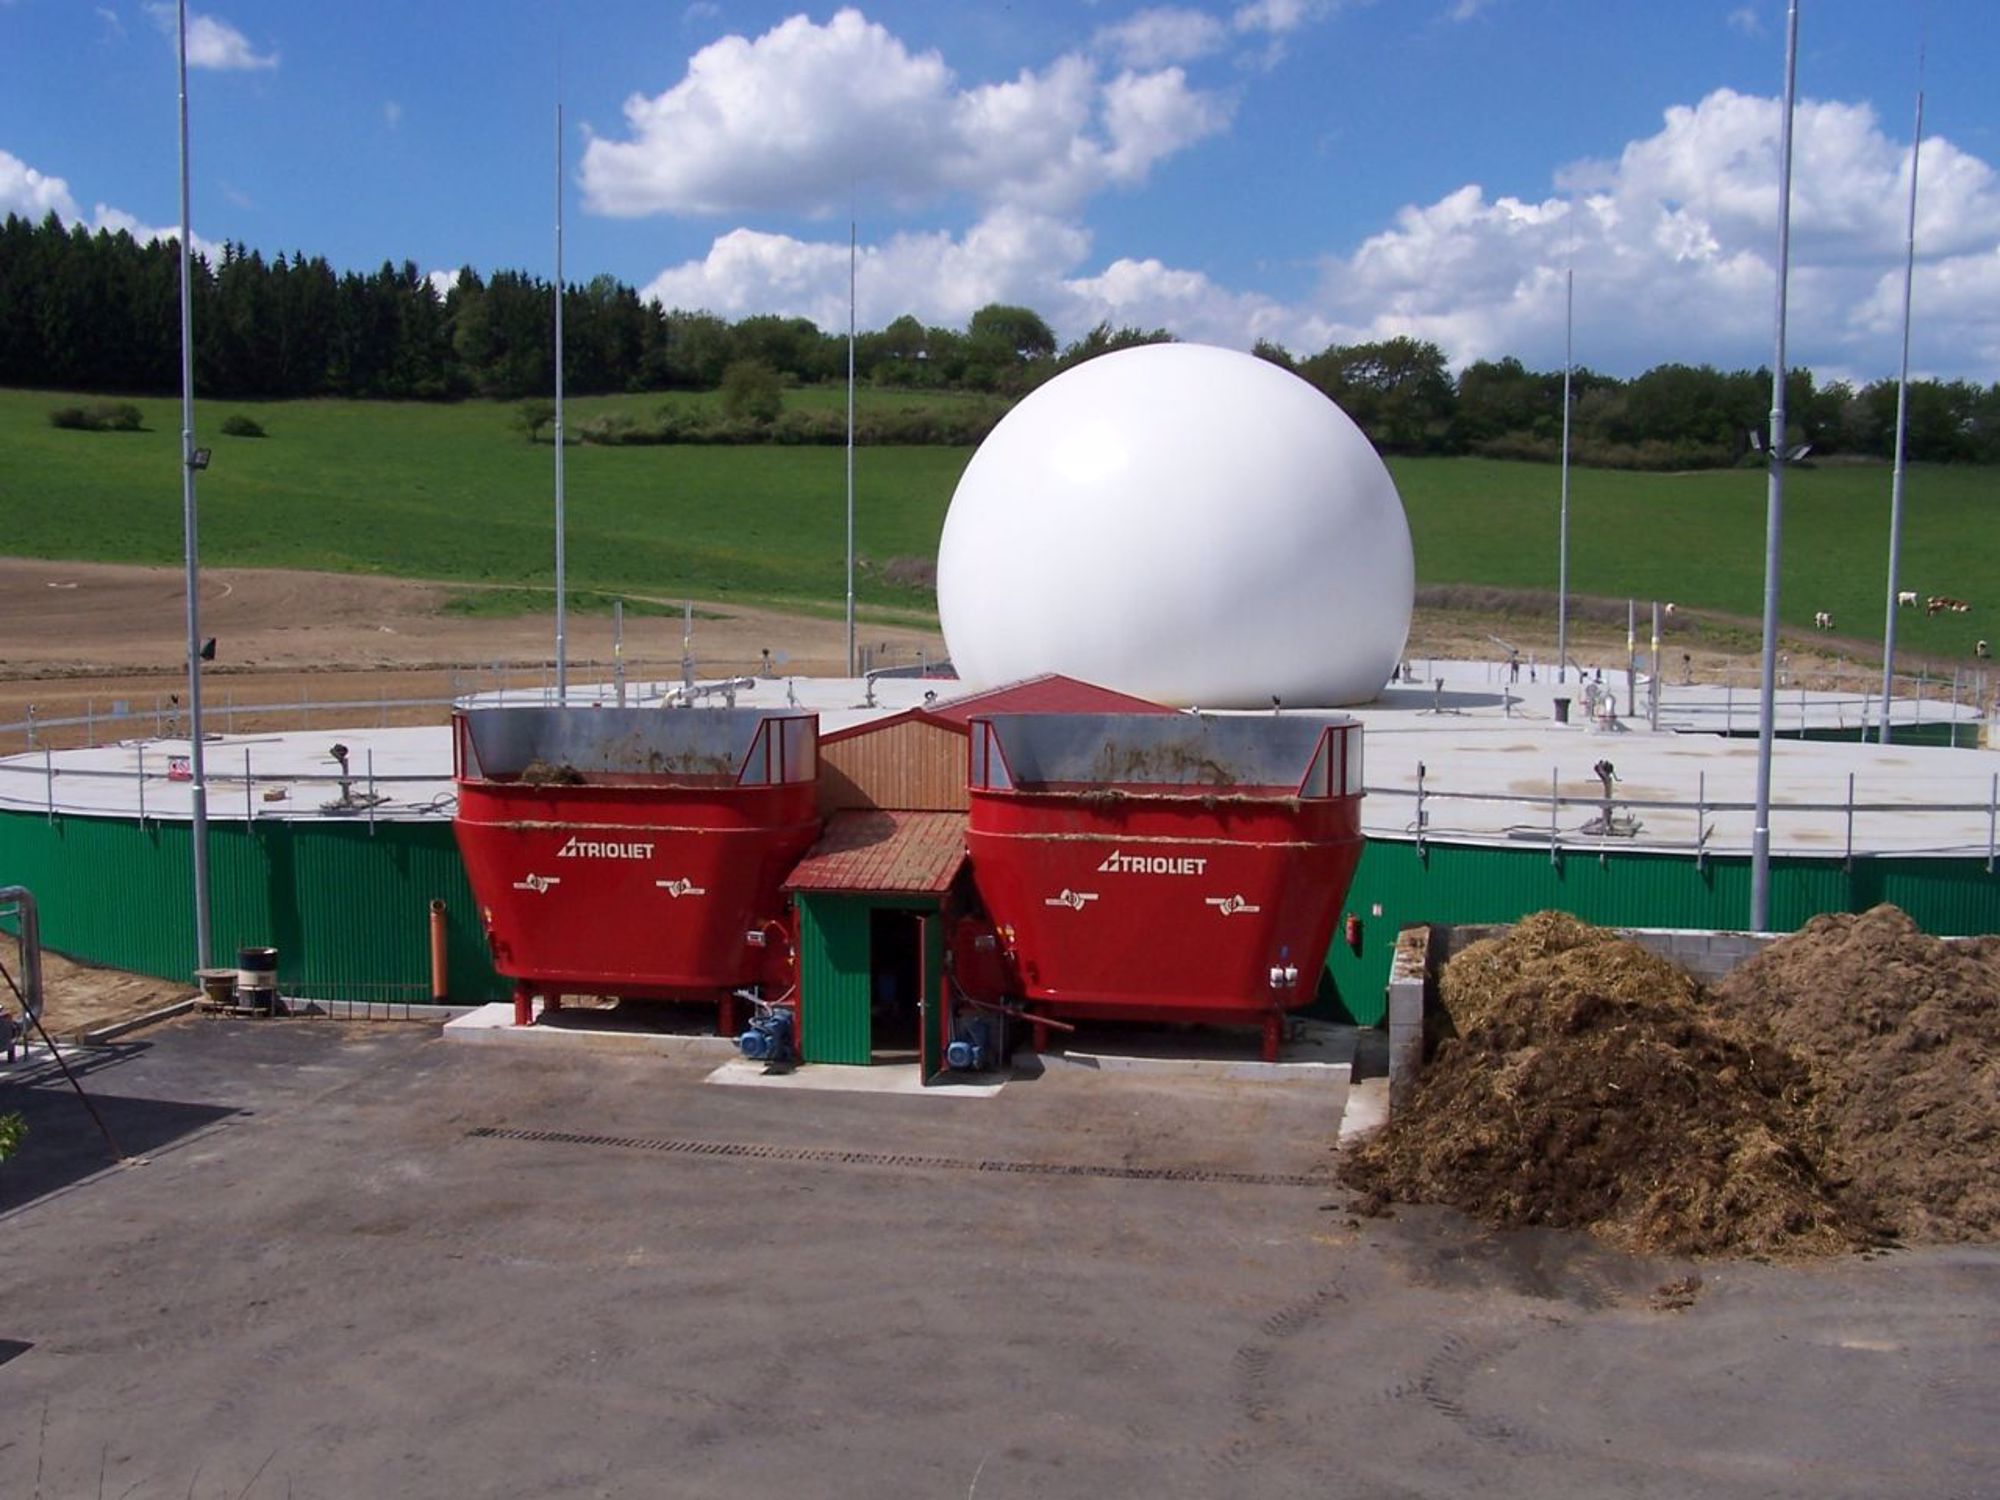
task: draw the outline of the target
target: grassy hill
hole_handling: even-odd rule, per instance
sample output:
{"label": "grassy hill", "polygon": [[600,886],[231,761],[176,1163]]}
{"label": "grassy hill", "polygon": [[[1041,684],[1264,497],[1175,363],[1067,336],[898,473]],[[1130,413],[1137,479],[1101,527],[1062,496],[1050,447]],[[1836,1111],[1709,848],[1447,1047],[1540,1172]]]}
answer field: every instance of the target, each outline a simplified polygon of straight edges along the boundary
{"label": "grassy hill", "polygon": [[[521,586],[551,581],[552,448],[525,442],[504,404],[199,403],[198,438],[216,455],[200,482],[203,561],[216,565],[323,568]],[[827,607],[843,594],[844,456],[839,447],[570,447],[567,457],[568,564],[573,587]],[[25,556],[170,564],[181,556],[177,401],[141,401],[145,432],[91,433],[53,429],[46,414],[75,396],[0,390],[0,550]],[[1572,470],[1571,583],[1577,594],[1664,600],[1751,615],[1761,610],[1765,476],[1752,470],[1657,475]],[[1412,523],[1421,582],[1554,590],[1558,475],[1553,467],[1469,459],[1413,459],[1391,463]],[[1794,626],[1830,609],[1843,635],[1880,632],[1890,473],[1875,464],[1794,470],[1787,483],[1784,612]],[[1974,601],[1970,617],[1904,615],[1904,642],[1915,649],[1965,655],[1978,635],[1997,636],[2000,471],[1918,466],[1909,478],[1903,573],[1905,587]],[[925,594],[881,577],[890,560],[932,558],[946,508],[969,449],[862,448],[855,459],[862,601],[882,607],[927,608]],[[647,414],[667,397],[576,399],[567,413],[573,429],[608,409]],[[262,440],[218,435],[223,417],[238,410],[254,415],[271,434]],[[934,398],[864,390],[861,401],[893,405]],[[801,404],[841,400],[837,390],[787,394]]]}

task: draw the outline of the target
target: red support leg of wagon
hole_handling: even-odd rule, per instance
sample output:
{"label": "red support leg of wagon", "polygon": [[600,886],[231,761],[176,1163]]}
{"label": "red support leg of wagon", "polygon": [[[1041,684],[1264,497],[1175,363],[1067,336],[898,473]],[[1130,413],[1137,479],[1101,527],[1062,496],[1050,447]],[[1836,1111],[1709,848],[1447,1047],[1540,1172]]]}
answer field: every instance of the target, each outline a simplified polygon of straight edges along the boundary
{"label": "red support leg of wagon", "polygon": [[739,1001],[732,995],[725,995],[719,1000],[718,1007],[717,1035],[724,1037],[735,1037],[739,1031]]}
{"label": "red support leg of wagon", "polygon": [[1265,1016],[1262,1025],[1262,1060],[1267,1063],[1276,1063],[1279,1059],[1284,1020],[1282,1014],[1275,1011]]}
{"label": "red support leg of wagon", "polygon": [[525,981],[517,981],[513,990],[514,1014],[514,1025],[519,1026],[527,1026],[532,1024],[532,991]]}

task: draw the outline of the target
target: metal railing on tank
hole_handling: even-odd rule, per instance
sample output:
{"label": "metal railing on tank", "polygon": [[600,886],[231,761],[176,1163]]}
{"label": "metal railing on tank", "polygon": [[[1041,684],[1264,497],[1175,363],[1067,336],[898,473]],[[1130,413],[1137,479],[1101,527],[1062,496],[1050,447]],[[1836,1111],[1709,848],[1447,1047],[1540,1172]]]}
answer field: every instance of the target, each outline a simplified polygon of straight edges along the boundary
{"label": "metal railing on tank", "polygon": [[[1420,858],[1430,843],[1504,843],[1546,846],[1553,864],[1568,854],[1608,855],[1619,850],[1690,857],[1700,869],[1714,855],[1746,851],[1754,801],[1709,797],[1707,772],[1696,772],[1693,798],[1622,795],[1612,762],[1601,758],[1593,768],[1600,784],[1598,792],[1563,791],[1561,769],[1550,766],[1547,794],[1441,787],[1424,762],[1416,762],[1414,786],[1368,786],[1364,793],[1364,829],[1370,838],[1409,839]],[[1849,866],[1858,855],[1927,855],[1982,858],[1990,875],[2000,857],[2000,773],[1991,773],[1982,799],[1953,801],[1884,801],[1859,798],[1856,773],[1848,772],[1841,800],[1774,800],[1771,805],[1774,847],[1789,855],[1838,856]],[[1935,840],[1909,836],[1910,819],[1952,820]],[[1903,835],[1892,839],[1872,836],[1863,819],[1893,820]],[[1742,820],[1742,838],[1718,838],[1719,819]],[[1824,820],[1810,837],[1784,837],[1804,819]],[[1453,817],[1453,809],[1501,809],[1501,816]],[[1387,809],[1399,801],[1411,804],[1407,819]]]}

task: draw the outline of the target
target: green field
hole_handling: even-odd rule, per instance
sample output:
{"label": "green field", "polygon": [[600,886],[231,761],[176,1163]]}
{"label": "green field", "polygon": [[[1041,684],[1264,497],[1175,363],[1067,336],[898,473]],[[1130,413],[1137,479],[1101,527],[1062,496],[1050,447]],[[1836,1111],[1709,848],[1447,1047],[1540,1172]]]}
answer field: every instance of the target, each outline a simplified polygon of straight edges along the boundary
{"label": "green field", "polygon": [[[199,404],[198,437],[215,455],[200,483],[203,561],[213,565],[322,568],[533,588],[551,583],[552,447],[529,445],[511,425],[513,407],[481,402],[439,405],[328,402]],[[843,595],[844,456],[840,447],[570,447],[566,456],[569,583],[581,590],[832,607]],[[181,558],[178,402],[140,401],[148,430],[133,435],[55,430],[46,415],[75,396],[0,390],[0,552],[37,557],[170,564]],[[1572,474],[1571,583],[1576,594],[1663,600],[1749,615],[1761,612],[1765,479],[1755,469],[1658,476],[1576,468]],[[1391,463],[1413,524],[1420,581],[1554,590],[1558,477],[1553,467],[1467,459],[1411,459]],[[1815,610],[1832,610],[1841,634],[1870,637],[1881,627],[1890,474],[1878,465],[1795,469],[1788,483],[1783,612],[1790,624],[1809,627]],[[1903,585],[1974,602],[1971,616],[1903,614],[1903,642],[1916,650],[1967,655],[1976,636],[2000,633],[1994,619],[2000,470],[1921,466],[1909,475]],[[968,449],[862,448],[855,458],[862,602],[883,609],[928,609],[928,596],[879,577],[893,559],[929,559]],[[568,405],[572,428],[609,409],[649,413],[664,397],[582,398]],[[254,414],[271,434],[263,440],[218,436],[222,418],[236,410]],[[861,401],[897,407],[933,397],[863,390]],[[799,404],[843,399],[830,389],[786,394]]]}

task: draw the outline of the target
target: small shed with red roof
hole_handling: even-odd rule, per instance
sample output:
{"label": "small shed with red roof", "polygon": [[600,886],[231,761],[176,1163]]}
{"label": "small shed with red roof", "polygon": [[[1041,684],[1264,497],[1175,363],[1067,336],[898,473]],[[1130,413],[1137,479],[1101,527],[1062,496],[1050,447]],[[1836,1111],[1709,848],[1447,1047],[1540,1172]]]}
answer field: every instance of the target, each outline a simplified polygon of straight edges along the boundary
{"label": "small shed with red roof", "polygon": [[784,883],[798,913],[800,1045],[806,1061],[857,1064],[921,1054],[927,1078],[942,1066],[941,1006],[922,1003],[943,984],[947,927],[964,913],[968,891],[964,876],[969,720],[978,713],[1172,713],[1172,708],[1053,673],[916,708],[826,735],[820,739],[820,808],[826,822],[822,836]]}

